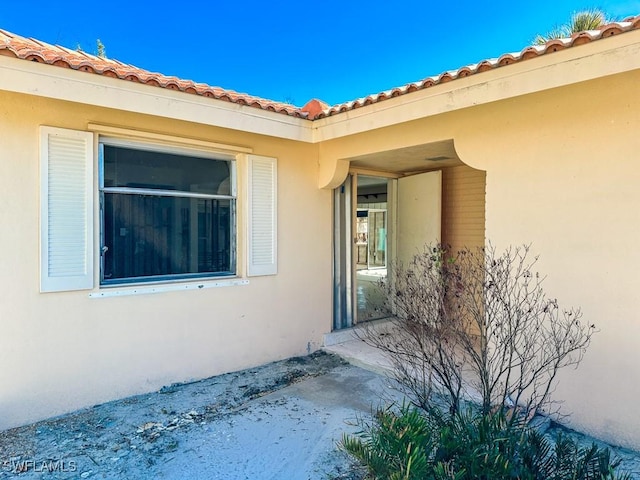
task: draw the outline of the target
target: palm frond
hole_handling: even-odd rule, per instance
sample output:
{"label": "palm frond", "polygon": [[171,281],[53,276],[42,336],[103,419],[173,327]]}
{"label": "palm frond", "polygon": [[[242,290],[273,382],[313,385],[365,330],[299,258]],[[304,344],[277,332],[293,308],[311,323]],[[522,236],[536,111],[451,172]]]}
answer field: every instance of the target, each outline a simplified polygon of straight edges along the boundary
{"label": "palm frond", "polygon": [[555,39],[571,37],[574,34],[585,31],[598,29],[611,21],[603,11],[598,9],[588,9],[573,13],[570,20],[565,24],[556,27],[544,35],[537,35],[532,44],[539,45],[543,45],[549,41]]}

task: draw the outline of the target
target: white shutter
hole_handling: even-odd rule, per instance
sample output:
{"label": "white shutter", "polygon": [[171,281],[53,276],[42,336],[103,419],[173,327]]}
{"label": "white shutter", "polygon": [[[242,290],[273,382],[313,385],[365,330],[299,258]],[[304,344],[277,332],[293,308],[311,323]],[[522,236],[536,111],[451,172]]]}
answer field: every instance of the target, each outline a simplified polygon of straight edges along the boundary
{"label": "white shutter", "polygon": [[93,134],[89,132],[74,131],[50,127],[41,127],[40,135],[41,189],[41,238],[40,243],[41,277],[40,292],[47,292],[86,289],[93,289]]}
{"label": "white shutter", "polygon": [[265,275],[273,275],[277,273],[277,160],[274,158],[255,155],[248,155],[248,170],[249,174],[248,203],[248,275],[252,276]]}

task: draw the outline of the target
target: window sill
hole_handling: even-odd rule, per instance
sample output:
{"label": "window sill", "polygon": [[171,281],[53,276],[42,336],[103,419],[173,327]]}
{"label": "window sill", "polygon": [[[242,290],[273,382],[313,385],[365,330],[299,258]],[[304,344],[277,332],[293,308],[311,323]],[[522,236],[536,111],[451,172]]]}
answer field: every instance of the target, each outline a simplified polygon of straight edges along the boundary
{"label": "window sill", "polygon": [[107,289],[97,292],[88,293],[90,298],[99,298],[114,297],[136,295],[153,294],[171,291],[194,290],[198,290],[212,288],[236,286],[249,284],[249,280],[243,279],[224,280],[206,281],[174,284],[147,286],[138,286],[129,288]]}

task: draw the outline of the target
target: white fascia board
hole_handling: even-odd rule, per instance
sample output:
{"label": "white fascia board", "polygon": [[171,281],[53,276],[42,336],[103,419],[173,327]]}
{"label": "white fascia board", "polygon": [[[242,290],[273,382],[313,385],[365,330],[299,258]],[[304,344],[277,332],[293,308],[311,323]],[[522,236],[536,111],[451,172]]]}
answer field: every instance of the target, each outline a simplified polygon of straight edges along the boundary
{"label": "white fascia board", "polygon": [[74,70],[0,55],[0,90],[13,92],[145,114],[197,123],[286,139],[307,142],[312,140],[311,121],[257,108],[182,92]]}
{"label": "white fascia board", "polygon": [[640,29],[583,45],[570,48],[463,78],[457,79],[419,91],[378,102],[314,121],[314,143],[325,141],[457,110],[582,82],[614,74],[640,69]]}

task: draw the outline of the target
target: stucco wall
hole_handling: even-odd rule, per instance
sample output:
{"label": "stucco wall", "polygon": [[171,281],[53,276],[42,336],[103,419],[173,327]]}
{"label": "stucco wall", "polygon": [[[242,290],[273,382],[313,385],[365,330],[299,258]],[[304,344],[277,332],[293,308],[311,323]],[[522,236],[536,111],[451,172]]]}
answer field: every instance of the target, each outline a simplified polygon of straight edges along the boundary
{"label": "stucco wall", "polygon": [[[0,428],[10,427],[123,396],[151,391],[169,383],[201,378],[307,352],[319,348],[323,334],[331,329],[331,192],[317,189],[317,146],[107,109],[0,92],[0,264],[0,322],[3,330],[0,339]],[[89,291],[39,294],[39,160],[38,156],[39,124],[83,130],[91,122],[253,148],[254,154],[278,157],[278,275],[249,278],[249,285],[109,298],[89,298]],[[240,264],[244,263],[243,248],[239,248]]]}
{"label": "stucco wall", "polygon": [[571,414],[570,423],[595,435],[620,444],[640,448],[640,419],[634,402],[640,394],[640,316],[637,303],[637,293],[640,286],[640,253],[637,246],[640,242],[640,169],[638,165],[640,113],[640,72],[633,72],[484,107],[478,110],[474,124],[466,128],[465,141],[457,144],[459,153],[487,171],[487,237],[499,247],[531,242],[533,251],[541,255],[539,266],[548,276],[545,283],[548,293],[564,305],[581,307],[584,313],[583,320],[599,328],[579,370],[562,372],[556,397],[565,400],[564,411]]}
{"label": "stucco wall", "polygon": [[[317,189],[326,159],[334,160],[452,139],[459,157],[469,166],[486,171],[486,238],[498,247],[532,242],[532,250],[540,255],[539,269],[547,275],[546,290],[562,304],[582,307],[585,321],[600,328],[579,370],[563,371],[555,397],[565,400],[564,410],[575,427],[619,444],[640,448],[640,420],[634,400],[640,396],[640,319],[636,299],[640,284],[640,228],[640,169],[637,164],[640,147],[640,74],[638,70],[535,93],[458,109],[452,96],[445,112],[312,145],[199,125],[0,92],[0,273],[2,334],[0,340],[0,407],[4,413],[1,428],[129,394],[153,390],[170,382],[198,378],[304,352],[309,342],[314,349],[331,324],[331,191]],[[279,158],[279,275],[253,278],[247,286],[90,300],[86,292],[38,294],[38,233],[39,221],[38,124],[84,130],[88,121],[251,147],[255,153]],[[548,70],[530,71],[526,85],[547,85]],[[466,95],[481,104],[488,86],[478,83]],[[396,100],[380,102],[378,114],[391,123],[395,110],[382,110]],[[348,115],[337,119],[347,124]]]}
{"label": "stucco wall", "polygon": [[[638,311],[637,293],[640,288],[640,227],[640,168],[638,164],[640,148],[640,119],[639,70],[455,111],[323,142],[320,146],[320,158],[347,158],[414,145],[453,139],[458,156],[471,167],[486,171],[486,238],[499,248],[531,243],[533,253],[540,254],[539,269],[549,277],[545,280],[546,291],[563,305],[582,307],[584,321],[596,325],[599,331],[578,370],[563,370],[555,397],[564,400],[563,412],[572,414],[567,421],[577,428],[618,444],[640,448],[640,420],[635,402],[640,396],[640,315]],[[482,90],[475,93],[481,101]]]}

